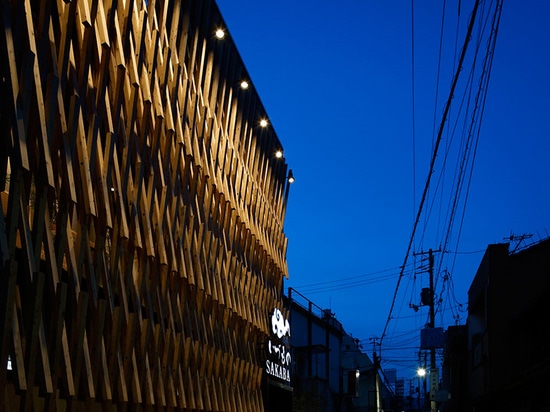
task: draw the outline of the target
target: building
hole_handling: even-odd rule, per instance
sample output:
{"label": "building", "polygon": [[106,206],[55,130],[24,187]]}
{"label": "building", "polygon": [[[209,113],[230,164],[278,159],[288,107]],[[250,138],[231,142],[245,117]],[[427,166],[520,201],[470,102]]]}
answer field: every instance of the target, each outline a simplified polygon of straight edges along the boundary
{"label": "building", "polygon": [[274,316],[289,318],[282,304],[282,283],[287,274],[286,254],[287,240],[283,231],[290,176],[280,143],[233,42],[214,0],[54,1],[16,0],[4,3],[0,12],[0,274],[0,363],[8,367],[0,367],[0,410],[100,410],[266,411],[266,344],[272,337]]}
{"label": "building", "polygon": [[294,406],[294,412],[360,412],[389,410],[394,404],[394,396],[382,378],[377,364],[371,360],[367,354],[363,352],[359,341],[347,333],[331,311],[320,307],[294,289],[288,288],[288,304],[292,328],[291,349],[293,356],[293,367],[292,371]]}
{"label": "building", "polygon": [[319,412],[340,411],[341,406],[350,400],[343,388],[342,344],[345,333],[342,325],[330,310],[321,308],[290,287],[288,291],[288,304],[292,328],[291,349],[293,354],[294,410],[300,412],[304,411]]}
{"label": "building", "polygon": [[550,238],[518,251],[509,252],[509,244],[489,245],[468,293],[468,354],[469,402],[471,411],[541,411],[550,409],[550,393],[547,386],[550,381],[550,346],[547,341],[550,313]]}
{"label": "building", "polygon": [[444,357],[442,364],[441,391],[444,395],[440,397],[440,409],[444,412],[465,412],[468,405],[468,330],[466,325],[458,325],[456,326],[449,326],[445,333]]}
{"label": "building", "polygon": [[353,408],[348,410],[356,412],[364,412],[379,411],[389,406],[388,397],[389,393],[380,376],[381,371],[376,355],[373,353],[374,362],[367,354],[363,352],[361,343],[349,335],[345,335],[342,344],[342,367],[344,371],[343,377],[344,381],[344,389],[350,398]]}

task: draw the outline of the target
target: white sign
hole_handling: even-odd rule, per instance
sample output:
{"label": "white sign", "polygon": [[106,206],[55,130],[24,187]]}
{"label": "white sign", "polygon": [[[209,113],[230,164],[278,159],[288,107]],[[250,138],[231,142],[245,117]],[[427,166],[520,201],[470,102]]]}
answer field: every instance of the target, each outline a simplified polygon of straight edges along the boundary
{"label": "white sign", "polygon": [[290,373],[289,369],[283,367],[272,362],[269,361],[271,360],[266,360],[266,372],[270,375],[278,378],[285,381],[290,382]]}
{"label": "white sign", "polygon": [[285,319],[281,311],[275,308],[271,317],[271,323],[273,336],[268,342],[268,347],[269,359],[266,360],[266,373],[279,379],[290,382],[290,373],[291,355],[289,350],[288,339],[290,336],[290,325],[288,319]]}
{"label": "white sign", "polygon": [[286,335],[290,336],[290,325],[288,319],[284,319],[282,312],[278,309],[274,309],[274,311],[271,319],[272,325],[272,330],[274,335],[281,339]]}

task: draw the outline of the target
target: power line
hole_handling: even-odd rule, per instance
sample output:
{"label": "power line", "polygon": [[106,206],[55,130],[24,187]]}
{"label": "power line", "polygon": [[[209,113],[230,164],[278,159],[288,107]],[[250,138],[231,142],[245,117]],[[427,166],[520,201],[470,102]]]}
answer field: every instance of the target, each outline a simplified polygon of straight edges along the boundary
{"label": "power line", "polygon": [[[303,294],[309,294],[307,295],[329,292],[333,292],[366,285],[387,281],[396,278],[399,274],[399,267],[393,267],[393,268],[372,272],[362,275],[353,276],[344,278],[338,277],[337,279],[328,281],[314,283],[297,286],[293,286],[293,288]],[[374,276],[385,273],[389,274],[378,276]]]}
{"label": "power line", "polygon": [[332,292],[345,289],[376,283],[388,280],[395,278],[400,275],[397,273],[392,273],[392,274],[381,276],[375,278],[356,281],[352,282],[342,283],[334,285],[328,285],[320,287],[302,288],[294,288],[301,293],[312,295],[313,294],[327,292]]}
{"label": "power line", "polygon": [[[481,75],[479,80],[477,92],[474,99],[474,105],[473,112],[468,130],[463,157],[459,166],[459,170],[455,193],[448,222],[447,231],[442,249],[447,249],[453,227],[456,214],[463,187],[467,176],[466,188],[461,219],[459,227],[459,239],[465,214],[466,206],[472,178],[474,165],[481,128],[482,119],[487,95],[492,63],[498,31],[502,6],[502,2],[497,1],[496,9],[491,22],[491,30],[487,44],[485,56],[482,65]],[[440,271],[444,256],[442,254],[439,266]],[[481,44],[479,40],[477,47],[478,51]],[[456,243],[458,248],[459,240]]]}
{"label": "power line", "polygon": [[453,98],[454,94],[462,68],[476,17],[478,8],[481,0],[476,0],[468,28],[465,41],[461,53],[457,70],[455,73],[448,98],[443,113],[442,120],[440,124],[435,146],[430,164],[428,175],[414,224],[402,267],[398,279],[388,317],[382,334],[380,338],[382,342],[386,334],[388,325],[391,319],[400,283],[402,279],[405,267],[406,267],[422,212],[424,204],[426,200],[428,190],[430,185],[435,163],[442,137],[444,128]]}
{"label": "power line", "polygon": [[414,32],[415,34],[414,7],[414,0],[411,0],[411,91],[412,128],[412,160],[413,200],[413,218],[414,216],[414,206],[416,203],[416,126],[415,122],[416,118],[415,111],[415,80],[416,82],[415,73],[415,39]]}
{"label": "power line", "polygon": [[322,282],[317,282],[298,286],[294,286],[294,288],[306,289],[313,286],[317,287],[317,286],[337,283],[346,282],[351,280],[363,278],[382,273],[398,270],[399,266],[387,269],[385,269],[360,275],[352,276],[344,278],[339,278],[335,280],[326,281]]}

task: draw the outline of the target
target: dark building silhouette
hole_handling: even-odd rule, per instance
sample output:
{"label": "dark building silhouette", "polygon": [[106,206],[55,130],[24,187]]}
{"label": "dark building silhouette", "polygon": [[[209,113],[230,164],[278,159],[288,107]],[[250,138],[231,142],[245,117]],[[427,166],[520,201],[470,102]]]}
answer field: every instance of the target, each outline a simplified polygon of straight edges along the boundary
{"label": "dark building silhouette", "polygon": [[442,364],[441,390],[446,397],[442,395],[441,408],[442,412],[463,412],[467,411],[468,391],[468,330],[466,325],[450,326],[445,333],[445,337],[444,356]]}
{"label": "dark building silhouette", "polygon": [[550,237],[537,243],[510,251],[509,243],[489,245],[481,262],[468,292],[468,325],[449,327],[446,332],[441,389],[449,398],[440,404],[443,412],[518,411],[523,412],[550,411],[550,347],[548,343],[550,323]]}
{"label": "dark building silhouette", "polygon": [[319,412],[325,412],[340,410],[342,403],[351,403],[351,398],[344,399],[342,360],[342,343],[345,333],[342,325],[330,310],[321,308],[294,290],[290,288],[288,295],[292,333],[291,345],[293,354],[293,360],[294,400],[297,410]]}
{"label": "dark building silhouette", "polygon": [[550,411],[550,345],[548,340],[550,324],[550,238],[511,254],[508,244],[489,245],[469,290],[468,341],[468,363],[469,401],[471,411]]}

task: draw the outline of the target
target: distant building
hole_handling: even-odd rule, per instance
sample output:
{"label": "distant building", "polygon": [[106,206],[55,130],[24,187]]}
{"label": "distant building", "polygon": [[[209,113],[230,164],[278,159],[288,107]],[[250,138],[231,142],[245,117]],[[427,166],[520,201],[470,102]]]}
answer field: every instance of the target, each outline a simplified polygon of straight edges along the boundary
{"label": "distant building", "polygon": [[376,412],[389,408],[393,399],[392,393],[383,382],[375,364],[361,349],[358,341],[346,333],[342,325],[330,310],[321,308],[295,290],[289,289],[287,306],[290,310],[290,316],[292,328],[291,349],[293,356],[292,380],[293,384],[293,412],[300,412]]}
{"label": "distant building", "polygon": [[344,389],[352,403],[354,412],[366,412],[383,410],[389,406],[393,397],[387,385],[385,385],[381,375],[383,373],[379,369],[378,358],[373,354],[373,360],[364,352],[357,339],[349,335],[345,335],[343,340],[342,355],[342,367],[344,371]]}
{"label": "distant building", "polygon": [[488,247],[469,290],[468,337],[468,374],[470,411],[486,411],[513,412],[550,410],[550,344],[548,340],[550,324],[550,238],[520,251],[510,254],[508,244],[495,244]]}

